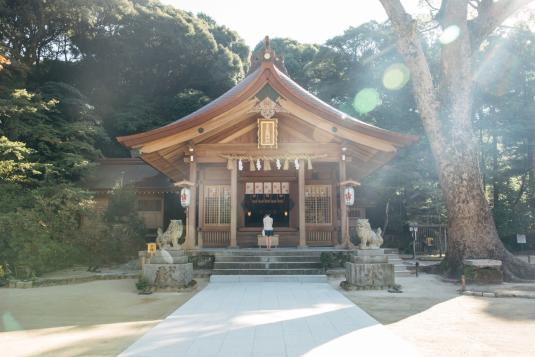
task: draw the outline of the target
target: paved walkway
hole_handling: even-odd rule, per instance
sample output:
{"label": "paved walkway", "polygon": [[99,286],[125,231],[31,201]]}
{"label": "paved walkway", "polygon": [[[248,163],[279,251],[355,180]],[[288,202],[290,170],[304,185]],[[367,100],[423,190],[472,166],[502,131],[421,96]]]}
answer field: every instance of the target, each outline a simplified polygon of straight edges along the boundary
{"label": "paved walkway", "polygon": [[299,282],[213,282],[122,353],[121,357],[134,356],[227,356],[231,357],[252,356],[274,357],[291,356],[353,356],[362,355],[385,356],[389,355],[404,356],[415,356],[419,355],[410,345],[392,333],[361,309],[352,303],[327,283]]}

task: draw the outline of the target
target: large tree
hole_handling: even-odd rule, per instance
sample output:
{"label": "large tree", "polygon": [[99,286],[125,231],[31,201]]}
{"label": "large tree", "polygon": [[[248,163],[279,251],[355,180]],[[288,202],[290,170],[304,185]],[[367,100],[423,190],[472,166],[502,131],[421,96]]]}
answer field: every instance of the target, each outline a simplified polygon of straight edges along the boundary
{"label": "large tree", "polygon": [[535,278],[535,269],[517,259],[506,250],[499,238],[491,210],[484,193],[479,164],[478,146],[472,125],[475,63],[475,55],[489,35],[511,15],[531,0],[496,1],[490,0],[442,0],[434,18],[444,33],[440,57],[440,66],[432,73],[429,59],[424,50],[422,36],[417,23],[405,10],[400,0],[380,0],[398,36],[397,47],[410,70],[416,103],[438,167],[439,177],[448,212],[449,240],[446,262],[450,273],[458,272],[465,258],[493,258],[503,260],[506,278]]}

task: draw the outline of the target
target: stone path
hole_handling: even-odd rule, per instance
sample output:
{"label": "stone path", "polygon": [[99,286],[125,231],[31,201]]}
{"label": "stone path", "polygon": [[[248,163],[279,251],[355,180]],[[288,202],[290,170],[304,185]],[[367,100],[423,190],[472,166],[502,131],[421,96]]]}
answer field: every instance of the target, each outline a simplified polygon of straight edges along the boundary
{"label": "stone path", "polygon": [[384,356],[388,355],[405,356],[416,356],[420,354],[408,343],[396,336],[326,283],[302,282],[237,281],[233,282],[213,282],[127,349],[119,356],[227,356],[231,357],[250,356],[350,356],[365,355]]}

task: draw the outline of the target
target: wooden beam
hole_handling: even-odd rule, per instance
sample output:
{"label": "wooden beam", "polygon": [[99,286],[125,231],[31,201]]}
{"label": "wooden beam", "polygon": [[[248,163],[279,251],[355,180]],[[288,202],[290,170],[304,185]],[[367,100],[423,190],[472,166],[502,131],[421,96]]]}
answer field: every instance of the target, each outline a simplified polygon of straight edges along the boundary
{"label": "wooden beam", "polygon": [[[285,109],[299,118],[311,124],[316,127],[341,138],[382,151],[391,152],[397,151],[394,145],[387,141],[383,140],[337,125],[326,120],[313,113],[306,110],[288,100],[280,99],[279,104]],[[332,131],[333,126],[336,130],[336,132]]]}
{"label": "wooden beam", "polygon": [[[340,216],[341,224],[341,231],[342,239],[341,246],[348,249],[351,245],[349,234],[348,210],[345,203],[344,192],[344,188],[341,184],[339,188],[340,192],[340,208],[341,218]],[[341,160],[339,164],[339,176],[340,182],[346,181],[346,160]]]}
{"label": "wooden beam", "polygon": [[306,231],[305,208],[305,162],[301,159],[298,172],[298,189],[299,199],[298,197],[299,205],[299,248],[306,248]]}
{"label": "wooden beam", "polygon": [[292,137],[294,140],[295,138],[294,142],[297,141],[301,140],[306,143],[314,142],[312,136],[308,136],[302,131],[300,131],[288,125],[283,121],[279,121],[279,124],[283,123],[284,124],[280,125],[279,134],[279,138],[280,136],[280,131],[285,131],[289,133]]}
{"label": "wooden beam", "polygon": [[[225,128],[242,115],[246,114],[255,104],[255,100],[251,100],[247,101],[244,101],[234,108],[200,125],[198,125],[180,132],[152,142],[145,144],[139,148],[142,153],[149,153],[161,150],[170,146],[187,142],[200,136],[214,131],[218,129]],[[198,132],[202,127],[202,133]]]}
{"label": "wooden beam", "polygon": [[238,173],[236,160],[232,160],[231,177],[231,183],[230,187],[231,191],[231,201],[230,224],[230,248],[237,248],[237,210],[238,206],[237,201],[237,179]]}
{"label": "wooden beam", "polygon": [[190,181],[196,184],[191,187],[191,201],[190,205],[187,210],[187,220],[188,218],[187,227],[187,231],[186,240],[184,244],[186,249],[191,249],[195,248],[196,234],[196,221],[197,199],[197,166],[195,161],[190,163],[189,172],[189,181]]}
{"label": "wooden beam", "polygon": [[257,124],[258,123],[254,122],[236,131],[225,138],[224,139],[219,141],[219,143],[229,143],[241,136],[244,135],[249,132],[257,129]]}

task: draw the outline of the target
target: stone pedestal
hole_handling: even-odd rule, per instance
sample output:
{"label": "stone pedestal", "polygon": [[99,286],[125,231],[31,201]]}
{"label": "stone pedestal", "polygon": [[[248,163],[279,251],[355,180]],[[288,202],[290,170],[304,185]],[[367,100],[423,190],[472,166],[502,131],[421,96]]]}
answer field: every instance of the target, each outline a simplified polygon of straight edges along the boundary
{"label": "stone pedestal", "polygon": [[193,267],[192,263],[188,263],[188,257],[183,250],[168,250],[157,250],[152,257],[148,258],[143,267],[142,274],[155,288],[180,288],[188,286],[192,280],[193,276]]}
{"label": "stone pedestal", "polygon": [[482,259],[465,259],[463,263],[464,263],[464,268],[463,273],[465,277],[467,283],[486,284],[499,284],[503,283],[502,263],[500,260]]}
{"label": "stone pedestal", "polygon": [[383,249],[368,249],[366,250],[356,250],[350,257],[350,261],[346,263],[346,280],[345,284],[356,289],[386,289],[395,286],[394,266],[388,263],[388,258],[385,254]]}

